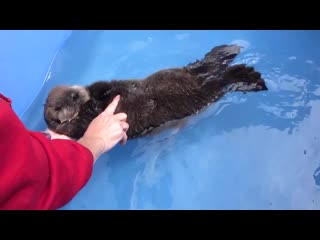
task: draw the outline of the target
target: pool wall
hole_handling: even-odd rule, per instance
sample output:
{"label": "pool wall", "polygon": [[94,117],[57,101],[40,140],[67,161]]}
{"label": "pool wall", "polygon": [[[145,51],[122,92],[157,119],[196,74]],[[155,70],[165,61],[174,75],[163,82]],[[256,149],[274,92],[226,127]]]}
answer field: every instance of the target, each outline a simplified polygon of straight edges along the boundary
{"label": "pool wall", "polygon": [[23,113],[33,101],[40,90],[46,78],[47,73],[56,53],[58,52],[64,42],[70,35],[72,31],[62,30],[1,30],[0,33],[0,85],[1,93],[12,99],[13,103],[12,105],[16,113],[21,116]]}

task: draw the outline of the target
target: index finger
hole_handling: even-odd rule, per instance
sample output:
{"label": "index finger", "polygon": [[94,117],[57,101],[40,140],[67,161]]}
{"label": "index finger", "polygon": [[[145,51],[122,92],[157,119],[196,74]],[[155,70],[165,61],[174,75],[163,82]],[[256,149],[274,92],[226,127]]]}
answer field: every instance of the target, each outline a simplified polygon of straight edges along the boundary
{"label": "index finger", "polygon": [[118,94],[104,111],[103,113],[105,114],[112,115],[113,115],[118,104],[119,103],[120,97]]}

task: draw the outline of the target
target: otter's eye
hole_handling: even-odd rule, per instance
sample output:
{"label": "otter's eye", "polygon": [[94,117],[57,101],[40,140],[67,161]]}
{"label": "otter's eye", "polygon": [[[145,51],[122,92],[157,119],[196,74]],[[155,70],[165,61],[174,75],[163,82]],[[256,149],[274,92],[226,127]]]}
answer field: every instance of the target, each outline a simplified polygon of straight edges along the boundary
{"label": "otter's eye", "polygon": [[106,96],[110,94],[111,90],[108,90],[104,92],[103,95],[104,96]]}
{"label": "otter's eye", "polygon": [[72,100],[77,100],[79,96],[79,94],[77,93],[73,93],[71,94]]}
{"label": "otter's eye", "polygon": [[57,107],[55,107],[55,111],[60,111],[61,109],[61,107],[59,106]]}

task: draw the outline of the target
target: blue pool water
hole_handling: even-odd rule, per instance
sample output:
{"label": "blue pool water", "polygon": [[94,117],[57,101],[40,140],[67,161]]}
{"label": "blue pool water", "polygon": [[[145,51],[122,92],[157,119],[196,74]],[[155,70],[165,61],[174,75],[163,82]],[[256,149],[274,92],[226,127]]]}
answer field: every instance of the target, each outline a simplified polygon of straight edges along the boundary
{"label": "blue pool water", "polygon": [[[108,80],[118,78],[142,78],[160,69],[181,66],[200,58],[215,45],[236,43],[245,47],[234,63],[246,63],[255,67],[265,78],[269,91],[249,94],[235,93],[229,94],[199,115],[189,118],[184,127],[167,130],[157,135],[129,141],[126,146],[118,146],[101,157],[95,165],[93,175],[89,182],[73,200],[61,209],[320,209],[320,193],[314,174],[320,163],[320,49],[318,45],[320,41],[320,31],[73,31],[60,33],[63,44],[54,59],[52,65],[48,65],[46,73],[32,72],[34,79],[45,78],[44,82],[32,86],[32,94],[39,93],[21,118],[29,129],[44,130],[45,126],[42,115],[43,104],[49,89],[58,84],[86,84],[103,79]],[[25,109],[31,102],[29,96],[23,95],[14,100],[25,102]],[[25,73],[21,73],[19,81],[27,87],[30,82],[25,82],[22,78]],[[37,55],[30,55],[27,60],[35,61]]]}

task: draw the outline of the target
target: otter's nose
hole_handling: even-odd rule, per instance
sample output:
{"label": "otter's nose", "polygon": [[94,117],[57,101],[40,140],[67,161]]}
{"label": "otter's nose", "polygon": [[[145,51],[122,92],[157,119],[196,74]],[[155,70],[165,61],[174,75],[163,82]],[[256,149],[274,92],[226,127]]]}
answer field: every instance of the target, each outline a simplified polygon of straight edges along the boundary
{"label": "otter's nose", "polygon": [[71,99],[74,101],[78,99],[79,97],[79,93],[78,92],[75,92],[71,93]]}

